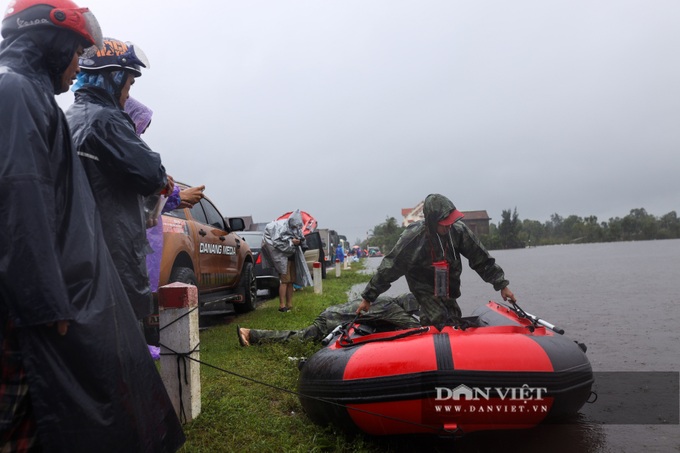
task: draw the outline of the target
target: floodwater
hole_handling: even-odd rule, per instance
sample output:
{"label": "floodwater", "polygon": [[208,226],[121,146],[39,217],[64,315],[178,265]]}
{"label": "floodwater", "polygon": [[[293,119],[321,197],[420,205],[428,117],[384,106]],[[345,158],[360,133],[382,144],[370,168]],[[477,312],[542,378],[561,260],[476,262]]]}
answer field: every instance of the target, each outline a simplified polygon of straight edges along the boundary
{"label": "floodwater", "polygon": [[[598,372],[633,372],[637,376],[646,376],[645,372],[680,372],[680,240],[649,241],[549,246],[491,252],[503,269],[520,306],[525,310],[564,329],[567,336],[588,346],[587,354],[597,378]],[[676,424],[617,424],[594,420],[586,404],[574,422],[569,424],[545,425],[529,430],[510,432],[475,433],[458,440],[455,451],[473,452],[502,451],[599,452],[680,452],[680,426]],[[500,301],[500,295],[464,263],[460,303],[464,316],[469,315],[474,309],[490,300]],[[399,279],[386,294],[395,295],[408,291],[405,279]],[[367,258],[368,270],[377,268],[381,258]],[[677,391],[667,395],[679,404]],[[352,292],[364,289],[355,287]]]}

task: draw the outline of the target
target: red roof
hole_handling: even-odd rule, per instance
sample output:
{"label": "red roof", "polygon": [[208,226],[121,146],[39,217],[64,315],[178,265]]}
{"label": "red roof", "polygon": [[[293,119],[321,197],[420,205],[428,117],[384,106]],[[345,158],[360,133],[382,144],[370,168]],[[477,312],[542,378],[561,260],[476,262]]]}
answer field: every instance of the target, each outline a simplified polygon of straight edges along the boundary
{"label": "red roof", "polygon": [[490,220],[490,218],[485,210],[481,210],[477,211],[462,211],[464,215],[465,216],[463,220]]}

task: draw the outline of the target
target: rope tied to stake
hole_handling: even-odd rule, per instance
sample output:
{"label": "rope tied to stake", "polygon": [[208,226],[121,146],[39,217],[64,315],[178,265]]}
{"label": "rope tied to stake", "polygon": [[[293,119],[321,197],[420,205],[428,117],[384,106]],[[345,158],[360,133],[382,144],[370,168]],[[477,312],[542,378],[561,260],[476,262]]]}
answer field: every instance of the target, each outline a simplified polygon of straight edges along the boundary
{"label": "rope tied to stake", "polygon": [[[197,342],[193,349],[187,352],[178,352],[161,343],[160,346],[171,352],[161,353],[161,356],[176,356],[177,362],[177,378],[178,382],[179,404],[180,419],[181,423],[187,423],[187,418],[183,401],[182,367],[184,371],[184,385],[189,385],[187,366],[187,359],[192,360],[196,360],[191,356],[196,352],[200,352],[200,342]],[[162,330],[177,322],[190,314],[199,308],[195,307],[180,316],[158,330]]]}

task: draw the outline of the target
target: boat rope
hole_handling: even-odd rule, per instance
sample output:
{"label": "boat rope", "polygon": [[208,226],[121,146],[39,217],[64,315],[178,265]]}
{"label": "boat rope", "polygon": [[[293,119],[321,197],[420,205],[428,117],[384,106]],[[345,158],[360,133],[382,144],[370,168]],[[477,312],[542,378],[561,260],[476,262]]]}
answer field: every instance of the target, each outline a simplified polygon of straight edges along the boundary
{"label": "boat rope", "polygon": [[341,336],[338,340],[338,345],[341,347],[346,347],[359,346],[365,344],[376,342],[382,342],[391,341],[403,338],[428,332],[430,328],[428,327],[419,327],[394,335],[387,337],[367,339],[365,340],[358,338],[359,341],[356,341],[350,337],[346,334],[341,335]]}
{"label": "boat rope", "polygon": [[338,341],[341,344],[346,343],[351,345],[353,342],[349,334],[350,327],[355,325],[357,320],[361,316],[360,312],[356,314],[353,320],[348,323],[342,325],[340,331],[341,335]]}
{"label": "boat rope", "polygon": [[[433,433],[456,434],[460,431],[459,427],[454,430],[447,429],[442,426],[424,424],[364,409],[352,407],[323,398],[308,395],[282,387],[264,382],[202,361],[191,356],[194,351],[186,353],[181,353],[173,350],[162,344],[161,346],[171,352],[163,355],[178,355],[178,368],[180,355],[185,360],[190,360],[199,364],[242,379],[289,394],[295,395],[299,398],[305,398],[321,402],[330,405],[343,408],[349,411],[354,411],[394,421],[427,429],[433,431]],[[182,382],[180,378],[180,397],[181,393]]]}
{"label": "boat rope", "polygon": [[[362,313],[358,313],[353,320],[340,326],[339,327],[340,337],[337,344],[341,347],[348,347],[375,342],[390,341],[422,333],[429,331],[429,327],[423,327],[417,328],[388,337],[356,341],[350,335],[350,330],[353,326],[355,333],[361,333],[359,326],[356,322]],[[326,344],[327,344],[332,340],[331,336]]]}
{"label": "boat rope", "polygon": [[[177,373],[180,403],[180,416],[186,420],[186,416],[183,404],[183,385],[181,375],[182,366],[184,369],[184,380],[187,386],[188,384],[186,361],[190,360],[199,364],[242,379],[267,387],[286,393],[295,395],[299,398],[306,398],[342,408],[349,411],[354,411],[394,421],[427,429],[433,431],[433,433],[441,433],[450,435],[458,433],[459,429],[451,430],[440,426],[424,424],[359,408],[349,407],[347,405],[328,400],[324,398],[306,395],[299,392],[264,382],[202,361],[192,356],[195,352],[200,352],[199,348],[200,342],[190,351],[186,352],[179,352],[172,349],[161,343],[160,346],[168,351],[167,353],[161,353],[161,355],[173,355],[177,357]],[[162,330],[188,315],[197,308],[193,308],[158,330]],[[415,330],[425,329],[429,328],[421,328]]]}

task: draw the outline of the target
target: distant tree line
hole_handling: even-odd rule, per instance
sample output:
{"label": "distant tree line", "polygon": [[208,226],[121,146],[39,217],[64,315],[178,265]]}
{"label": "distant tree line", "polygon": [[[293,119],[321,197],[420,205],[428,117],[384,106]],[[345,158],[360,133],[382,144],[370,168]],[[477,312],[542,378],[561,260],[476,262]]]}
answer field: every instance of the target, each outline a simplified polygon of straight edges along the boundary
{"label": "distant tree line", "polygon": [[368,238],[360,243],[362,249],[372,246],[380,247],[380,250],[385,254],[393,248],[405,228],[400,225],[394,217],[387,217],[385,221],[372,229],[372,234],[369,234]]}
{"label": "distant tree line", "polygon": [[[501,220],[498,224],[490,224],[490,234],[479,236],[482,243],[489,249],[500,249],[521,248],[529,246],[576,243],[585,243],[627,241],[680,238],[680,220],[676,212],[672,211],[660,217],[648,214],[644,208],[632,209],[629,214],[622,218],[616,217],[599,223],[597,216],[580,217],[573,214],[565,218],[556,213],[551,215],[550,220],[543,223],[530,219],[521,220],[516,209],[502,211]],[[360,243],[363,248],[369,246],[378,246],[384,254],[389,252],[394,246],[405,228],[401,226],[394,217],[387,217],[384,222],[374,227],[368,238]]]}
{"label": "distant tree line", "polygon": [[544,223],[534,220],[520,220],[516,208],[512,211],[503,209],[500,224],[490,224],[490,233],[480,238],[488,249],[505,249],[529,246],[559,244],[627,241],[680,238],[680,220],[674,210],[660,217],[648,214],[644,208],[633,209],[623,218],[615,217],[606,222],[598,222],[597,216],[580,217],[573,214],[565,218],[555,213]]}

